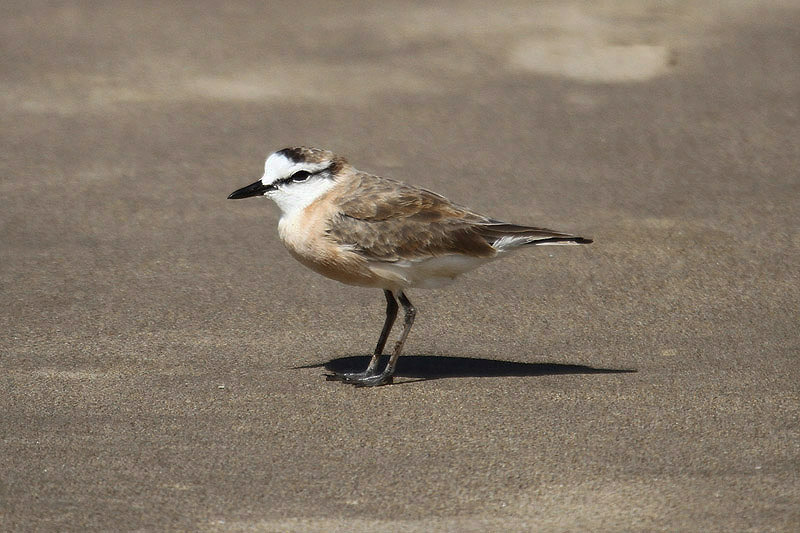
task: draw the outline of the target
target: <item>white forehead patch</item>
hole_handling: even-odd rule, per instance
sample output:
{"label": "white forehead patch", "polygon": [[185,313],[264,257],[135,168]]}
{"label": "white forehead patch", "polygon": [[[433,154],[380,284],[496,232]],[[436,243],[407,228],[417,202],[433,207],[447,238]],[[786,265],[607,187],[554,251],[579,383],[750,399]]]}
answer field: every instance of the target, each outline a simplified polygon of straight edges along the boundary
{"label": "white forehead patch", "polygon": [[[276,203],[283,213],[282,221],[287,217],[291,217],[300,212],[332,188],[335,184],[334,180],[316,176],[300,183],[277,187],[264,194]],[[305,170],[313,174],[329,167],[331,161],[324,161],[319,163],[305,161],[297,162],[276,151],[266,159],[264,175],[261,180],[262,184],[269,185],[286,178],[301,170]]]}
{"label": "white forehead patch", "polygon": [[281,153],[277,152],[272,154],[266,159],[264,173],[261,179],[262,184],[268,185],[278,180],[289,176],[300,170],[305,170],[309,172],[314,173],[327,168],[330,164],[330,162],[313,163],[304,161],[302,162],[296,162]]}

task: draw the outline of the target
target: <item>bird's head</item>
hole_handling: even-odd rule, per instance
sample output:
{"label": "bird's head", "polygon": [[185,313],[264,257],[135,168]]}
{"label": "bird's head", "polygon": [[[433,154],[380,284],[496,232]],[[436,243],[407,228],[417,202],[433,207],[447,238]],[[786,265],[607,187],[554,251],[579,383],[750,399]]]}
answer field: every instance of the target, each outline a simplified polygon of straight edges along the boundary
{"label": "bird's head", "polygon": [[281,149],[266,158],[264,173],[261,179],[230,194],[227,199],[238,199],[256,196],[265,196],[275,201],[284,214],[304,208],[330,189],[335,183],[336,178],[347,164],[344,159],[327,150],[303,147]]}

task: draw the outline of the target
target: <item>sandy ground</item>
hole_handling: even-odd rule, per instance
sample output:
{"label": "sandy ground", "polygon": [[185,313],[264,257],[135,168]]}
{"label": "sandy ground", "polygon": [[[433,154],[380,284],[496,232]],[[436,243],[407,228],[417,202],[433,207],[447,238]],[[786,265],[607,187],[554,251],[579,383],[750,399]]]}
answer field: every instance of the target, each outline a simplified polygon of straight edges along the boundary
{"label": "sandy ground", "polygon": [[[418,3],[232,2],[2,2],[0,18],[0,527],[5,531],[725,531],[797,531],[800,527],[800,381],[798,318],[800,246],[800,2],[663,2]],[[380,291],[347,287],[317,276],[294,262],[278,242],[276,208],[263,200],[227,202],[227,193],[258,178],[267,153],[294,143],[325,147],[346,155],[359,168],[425,186],[492,216],[592,236],[593,246],[530,250],[472,273],[450,289],[409,293],[420,311],[394,386],[363,390],[324,380],[325,369],[363,365],[380,329],[384,303]]]}

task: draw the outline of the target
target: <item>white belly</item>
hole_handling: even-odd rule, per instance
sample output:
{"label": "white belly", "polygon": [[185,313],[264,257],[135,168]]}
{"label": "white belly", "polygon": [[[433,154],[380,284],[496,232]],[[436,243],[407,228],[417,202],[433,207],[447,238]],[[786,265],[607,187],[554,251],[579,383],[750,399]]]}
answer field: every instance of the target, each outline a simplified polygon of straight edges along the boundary
{"label": "white belly", "polygon": [[439,288],[450,284],[460,275],[476,268],[494,259],[495,258],[479,258],[455,254],[414,260],[406,260],[389,263],[385,262],[369,262],[368,266],[376,275],[399,288]]}

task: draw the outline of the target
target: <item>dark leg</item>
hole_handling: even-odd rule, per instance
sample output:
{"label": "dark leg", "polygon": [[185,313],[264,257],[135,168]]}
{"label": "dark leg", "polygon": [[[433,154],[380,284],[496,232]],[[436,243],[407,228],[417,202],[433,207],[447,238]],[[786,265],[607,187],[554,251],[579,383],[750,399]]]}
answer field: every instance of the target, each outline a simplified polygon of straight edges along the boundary
{"label": "dark leg", "polygon": [[358,386],[376,386],[391,383],[397,361],[402,351],[403,347],[414,321],[416,310],[403,292],[399,292],[398,298],[404,310],[404,327],[400,337],[395,345],[394,350],[386,367],[380,374],[369,376],[359,377],[355,379],[345,379],[344,381],[348,383],[352,383]]}
{"label": "dark leg", "polygon": [[356,380],[377,374],[377,367],[379,359],[382,354],[387,340],[397,316],[398,306],[397,302],[392,292],[388,290],[384,290],[387,305],[386,310],[386,317],[378,342],[368,365],[365,371],[357,373],[336,373],[325,376],[329,380],[341,380],[345,381]]}
{"label": "dark leg", "polygon": [[392,292],[388,290],[384,290],[385,297],[387,302],[386,313],[386,319],[373,355],[368,368],[373,367],[377,365],[377,359],[383,352],[388,336],[390,333],[397,316],[398,306],[397,301]]}

